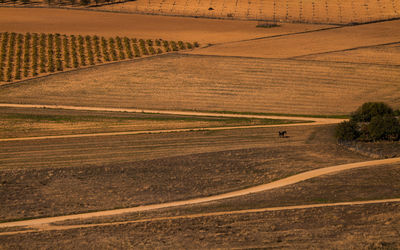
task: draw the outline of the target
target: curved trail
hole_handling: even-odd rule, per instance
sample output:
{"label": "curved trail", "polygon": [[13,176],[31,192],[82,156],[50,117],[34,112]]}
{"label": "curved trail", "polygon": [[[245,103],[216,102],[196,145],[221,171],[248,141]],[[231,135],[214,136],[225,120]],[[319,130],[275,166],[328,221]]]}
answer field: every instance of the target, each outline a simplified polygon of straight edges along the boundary
{"label": "curved trail", "polygon": [[194,214],[177,216],[163,217],[149,218],[137,220],[123,221],[113,222],[99,223],[87,224],[65,225],[50,225],[46,224],[36,229],[20,231],[0,232],[0,236],[3,235],[10,235],[42,231],[63,230],[75,229],[80,228],[88,228],[92,227],[105,226],[122,225],[136,223],[147,222],[162,221],[167,220],[188,219],[204,217],[208,217],[226,215],[234,215],[252,213],[256,213],[272,211],[279,211],[288,210],[303,209],[316,208],[327,207],[346,206],[361,205],[372,204],[389,203],[393,203],[400,202],[400,198],[396,198],[392,199],[376,200],[360,201],[346,202],[328,203],[320,204],[298,205],[289,206],[281,207],[274,207],[253,209],[249,209],[229,211],[214,212]]}
{"label": "curved trail", "polygon": [[335,173],[342,171],[363,167],[383,165],[396,163],[400,163],[400,157],[388,159],[377,160],[339,165],[309,171],[291,176],[277,181],[240,190],[212,196],[191,199],[187,200],[170,202],[158,204],[140,206],[136,207],[103,211],[61,216],[12,222],[0,223],[0,228],[12,227],[16,227],[20,226],[25,227],[40,227],[47,224],[61,221],[77,219],[86,219],[96,217],[118,215],[126,213],[146,211],[157,209],[174,207],[186,205],[190,205],[219,200],[236,197],[258,192],[265,191],[286,186],[323,175]]}
{"label": "curved trail", "polygon": [[192,116],[224,117],[237,118],[246,118],[269,119],[298,120],[301,121],[313,121],[320,124],[330,124],[339,123],[345,119],[325,118],[304,117],[290,116],[267,115],[245,114],[234,114],[220,113],[204,112],[186,111],[164,110],[143,109],[123,108],[117,108],[95,107],[74,106],[62,105],[44,105],[22,104],[16,104],[0,103],[0,107],[21,108],[32,108],[55,109],[89,111],[117,112],[136,113],[159,114],[175,115]]}
{"label": "curved trail", "polygon": [[229,130],[236,129],[264,128],[277,127],[321,125],[338,123],[343,121],[345,119],[321,118],[300,117],[294,116],[284,116],[262,115],[240,114],[227,114],[221,113],[201,112],[183,111],[161,110],[135,109],[106,108],[102,107],[83,107],[75,106],[53,105],[41,105],[19,104],[10,104],[0,103],[0,107],[19,108],[33,108],[56,109],[88,111],[117,112],[137,113],[158,114],[193,116],[223,117],[236,118],[274,119],[303,121],[304,123],[278,124],[274,125],[260,125],[238,126],[211,127],[205,128],[170,129],[166,130],[155,130],[135,131],[117,132],[97,133],[81,134],[48,136],[32,137],[8,138],[0,139],[0,142],[9,141],[15,141],[36,140],[47,139],[70,138],[102,136],[124,135],[149,134],[178,132],[201,131]]}

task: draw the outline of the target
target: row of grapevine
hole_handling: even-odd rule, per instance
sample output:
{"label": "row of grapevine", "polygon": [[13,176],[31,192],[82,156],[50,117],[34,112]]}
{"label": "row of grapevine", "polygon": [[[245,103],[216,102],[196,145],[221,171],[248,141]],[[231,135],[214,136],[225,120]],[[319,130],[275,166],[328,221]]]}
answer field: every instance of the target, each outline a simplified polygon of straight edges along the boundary
{"label": "row of grapevine", "polygon": [[34,77],[40,74],[44,74],[62,71],[92,65],[135,58],[148,55],[154,55],[169,52],[195,48],[200,46],[197,42],[191,43],[180,41],[176,42],[159,39],[154,40],[148,39],[140,39],[124,37],[108,37],[73,35],[27,33],[23,34],[5,32],[0,34],[0,82],[9,82],[29,77]]}

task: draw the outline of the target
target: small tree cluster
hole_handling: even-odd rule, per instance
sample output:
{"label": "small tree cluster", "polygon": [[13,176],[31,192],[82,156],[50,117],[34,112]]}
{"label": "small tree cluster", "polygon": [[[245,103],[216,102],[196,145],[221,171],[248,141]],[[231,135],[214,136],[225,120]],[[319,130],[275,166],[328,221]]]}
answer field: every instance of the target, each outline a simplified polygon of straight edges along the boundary
{"label": "small tree cluster", "polygon": [[31,47],[30,45],[31,39],[31,35],[30,33],[26,33],[25,35],[24,44],[24,77],[28,77],[29,73],[31,57],[30,59],[30,51]]}
{"label": "small tree cluster", "polygon": [[46,62],[47,64],[46,55],[46,35],[42,33],[40,36],[40,73],[45,73],[46,71]]}
{"label": "small tree cluster", "polygon": [[22,57],[23,53],[23,36],[22,34],[18,34],[17,41],[17,45],[16,60],[15,75],[15,79],[20,81],[21,77]]}
{"label": "small tree cluster", "polygon": [[0,81],[4,81],[4,71],[6,59],[7,53],[7,47],[9,39],[9,34],[10,33],[6,32],[2,34],[2,38],[0,56]]}
{"label": "small tree cluster", "polygon": [[79,66],[78,56],[77,49],[77,43],[76,38],[73,34],[71,37],[71,43],[72,59],[73,67],[76,68],[80,67]]}
{"label": "small tree cluster", "polygon": [[32,74],[33,76],[37,76],[38,74],[38,64],[39,56],[38,45],[39,37],[37,33],[35,33],[33,34],[32,49]]}
{"label": "small tree cluster", "polygon": [[400,139],[400,123],[393,109],[385,103],[377,102],[369,102],[364,104],[353,113],[350,120],[340,123],[336,128],[336,136],[339,141],[354,141],[352,140],[369,141],[390,140],[392,141]]}

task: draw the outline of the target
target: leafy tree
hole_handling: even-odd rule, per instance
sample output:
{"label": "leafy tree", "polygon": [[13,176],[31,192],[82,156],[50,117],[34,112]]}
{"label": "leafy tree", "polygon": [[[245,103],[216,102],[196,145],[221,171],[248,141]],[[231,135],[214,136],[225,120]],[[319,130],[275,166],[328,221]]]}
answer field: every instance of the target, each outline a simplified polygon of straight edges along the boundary
{"label": "leafy tree", "polygon": [[391,115],[395,114],[392,108],[386,104],[382,102],[367,102],[357,109],[357,111],[353,113],[351,119],[357,122],[370,122],[371,120],[374,116],[383,116],[387,114]]}
{"label": "leafy tree", "polygon": [[347,141],[358,140],[367,141],[390,140],[400,140],[400,123],[396,115],[392,108],[386,104],[381,102],[368,102],[359,107],[352,115],[350,121],[346,121],[339,124],[336,128],[336,136],[339,141]]}

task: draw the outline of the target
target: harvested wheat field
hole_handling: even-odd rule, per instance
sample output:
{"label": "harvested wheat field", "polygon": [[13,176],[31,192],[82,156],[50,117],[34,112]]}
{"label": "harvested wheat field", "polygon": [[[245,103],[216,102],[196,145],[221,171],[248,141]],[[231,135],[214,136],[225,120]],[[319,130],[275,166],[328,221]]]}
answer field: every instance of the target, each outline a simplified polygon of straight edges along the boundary
{"label": "harvested wheat field", "polygon": [[[396,0],[307,1],[183,0],[141,0],[126,2],[83,1],[13,2],[5,0],[0,5],[0,25],[0,249],[62,249],[66,248],[133,249],[285,248],[294,249],[330,248],[335,249],[400,249],[400,185],[400,143],[396,141],[339,141],[337,125],[365,102],[385,102],[394,108],[392,123],[400,107],[399,14],[400,2]],[[364,136],[368,135],[371,123],[362,123]]]}
{"label": "harvested wheat field", "polygon": [[290,58],[308,55],[345,50],[368,46],[375,46],[390,43],[400,42],[400,33],[398,32],[400,25],[400,20],[346,27],[334,28],[284,36],[273,37],[248,41],[244,41],[220,44],[191,52],[196,54],[211,55],[234,56],[273,58]]}
{"label": "harvested wheat field", "polygon": [[358,23],[370,22],[380,20],[385,20],[399,17],[400,5],[398,1],[392,0],[373,0],[369,1],[353,0],[349,1],[321,0],[308,1],[290,0],[283,1],[273,0],[264,1],[260,0],[251,1],[245,0],[217,0],[213,1],[201,0],[137,0],[137,1],[101,6],[91,8],[119,12],[147,13],[152,14],[172,15],[181,16],[195,16],[213,18],[278,21],[289,22],[320,23],[333,23],[337,24]]}
{"label": "harvested wheat field", "polygon": [[400,42],[396,42],[391,44],[387,45],[370,46],[362,48],[357,48],[343,51],[322,53],[318,54],[300,57],[296,58],[299,59],[309,60],[326,61],[344,62],[355,63],[377,64],[386,65],[393,65],[400,66]]}
{"label": "harvested wheat field", "polygon": [[396,107],[400,106],[398,97],[400,72],[398,67],[377,65],[364,65],[345,63],[261,59],[231,57],[184,55],[168,55],[157,57],[81,70],[29,81],[0,88],[1,103],[50,104],[80,106],[141,108],[181,110],[197,110],[277,113],[331,115],[347,114],[366,101],[382,100]]}
{"label": "harvested wheat field", "polygon": [[193,18],[179,18],[175,17],[123,14],[75,10],[24,8],[19,9],[7,8],[0,8],[0,30],[3,31],[25,33],[25,32],[38,33],[56,33],[82,35],[95,35],[107,37],[118,36],[123,36],[150,39],[158,39],[190,41],[197,41],[202,44],[227,42],[276,35],[314,30],[329,27],[328,25],[286,24],[274,29],[264,29],[256,28],[257,22],[249,21],[221,20],[216,20]]}

